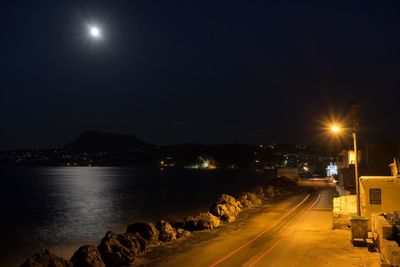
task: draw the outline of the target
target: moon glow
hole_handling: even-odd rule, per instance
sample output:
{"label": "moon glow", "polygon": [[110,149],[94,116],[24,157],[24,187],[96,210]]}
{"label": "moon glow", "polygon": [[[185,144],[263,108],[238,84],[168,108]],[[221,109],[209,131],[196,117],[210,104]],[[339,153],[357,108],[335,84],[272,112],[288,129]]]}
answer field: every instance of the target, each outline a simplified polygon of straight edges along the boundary
{"label": "moon glow", "polygon": [[95,26],[91,26],[89,30],[90,34],[93,38],[97,39],[101,37],[101,32],[99,28]]}

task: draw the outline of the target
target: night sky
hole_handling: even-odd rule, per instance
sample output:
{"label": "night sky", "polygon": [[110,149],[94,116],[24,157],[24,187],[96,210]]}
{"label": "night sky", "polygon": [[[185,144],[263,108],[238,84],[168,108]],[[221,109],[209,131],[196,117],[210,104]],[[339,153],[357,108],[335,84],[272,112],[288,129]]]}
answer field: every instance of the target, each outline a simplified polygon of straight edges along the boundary
{"label": "night sky", "polygon": [[[303,143],[324,142],[319,139],[321,122],[330,116],[345,117],[351,112],[351,103],[361,104],[361,125],[365,128],[364,137],[367,141],[399,137],[399,127],[400,1],[304,1],[240,1],[132,1],[77,1],[65,0],[33,1],[1,0],[0,7],[0,150],[7,149],[61,146],[67,143],[84,131],[97,130],[134,134],[145,141],[161,144],[170,144],[186,142],[207,143]],[[103,35],[101,40],[93,40],[87,32],[90,24],[99,25]]]}

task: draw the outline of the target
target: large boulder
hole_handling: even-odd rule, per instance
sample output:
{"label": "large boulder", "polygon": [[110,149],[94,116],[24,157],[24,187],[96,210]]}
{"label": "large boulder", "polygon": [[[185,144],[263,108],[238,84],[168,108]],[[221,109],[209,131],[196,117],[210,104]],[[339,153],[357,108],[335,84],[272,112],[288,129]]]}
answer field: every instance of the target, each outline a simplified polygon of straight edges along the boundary
{"label": "large boulder", "polygon": [[142,237],[147,240],[149,244],[154,244],[158,243],[158,240],[159,232],[153,223],[138,222],[132,224],[128,226],[126,232],[129,233],[139,233],[141,237]]}
{"label": "large boulder", "polygon": [[253,203],[249,200],[248,200],[246,195],[241,195],[239,198],[239,200],[245,209],[246,208],[250,208],[254,207]]}
{"label": "large boulder", "polygon": [[244,192],[242,193],[241,193],[237,199],[238,199],[244,208],[252,208],[256,206],[257,199],[259,199],[253,194],[248,192]]}
{"label": "large boulder", "polygon": [[237,217],[227,214],[224,215],[220,218],[225,222],[229,222],[227,223],[233,222],[237,219],[235,218]]}
{"label": "large boulder", "polygon": [[190,231],[196,231],[200,230],[211,229],[219,227],[220,223],[220,219],[209,212],[204,212],[206,213],[201,213],[197,216],[196,217],[190,216],[186,217],[185,220],[185,228],[183,229]]}
{"label": "large boulder", "polygon": [[67,260],[57,256],[46,249],[43,249],[38,252],[26,260],[21,266],[22,267],[72,267],[72,263],[68,262]]}
{"label": "large boulder", "polygon": [[73,264],[73,267],[105,267],[105,263],[103,261],[97,248],[97,247],[91,245],[87,245],[79,248],[73,255],[70,260]]}
{"label": "large boulder", "polygon": [[197,229],[197,221],[195,217],[191,216],[187,216],[184,220],[184,229],[190,231],[196,231]]}
{"label": "large boulder", "polygon": [[176,237],[178,238],[187,237],[191,235],[191,232],[181,228],[179,228],[177,229],[177,233]]}
{"label": "large boulder", "polygon": [[163,220],[160,221],[156,223],[156,227],[159,232],[159,234],[158,239],[163,242],[168,242],[176,239],[176,231],[171,225],[171,224]]}
{"label": "large boulder", "polygon": [[272,199],[276,197],[276,191],[274,187],[275,186],[269,185],[265,187],[264,192],[264,196],[269,199]]}
{"label": "large boulder", "polygon": [[238,198],[242,205],[247,208],[257,207],[261,205],[262,203],[261,199],[255,194],[253,193],[247,192],[243,192]]}
{"label": "large boulder", "polygon": [[201,213],[195,218],[197,222],[196,227],[198,230],[213,229],[219,227],[220,223],[220,222],[219,218],[213,215],[209,212],[205,212],[207,213]]}
{"label": "large boulder", "polygon": [[210,210],[211,213],[225,221],[229,222],[233,221],[237,217],[241,210],[242,204],[238,201],[232,196],[226,194],[222,194],[219,198],[216,203],[214,203]]}
{"label": "large boulder", "polygon": [[116,234],[110,231],[108,231],[98,247],[101,257],[105,263],[107,267],[111,267],[128,266],[133,265],[134,260],[136,254],[146,249],[147,241],[141,237],[138,233],[128,233]]}
{"label": "large boulder", "polygon": [[218,217],[222,220],[226,222],[231,222],[235,221],[237,214],[236,210],[234,207],[227,204],[215,204],[211,209],[210,213],[211,212],[214,215]]}
{"label": "large boulder", "polygon": [[238,211],[238,214],[240,211],[240,205],[241,205],[239,201],[238,201],[232,196],[226,194],[222,194],[217,201],[216,204],[225,204],[236,207]]}
{"label": "large boulder", "polygon": [[256,190],[255,194],[256,194],[258,198],[262,199],[265,198],[264,192],[264,188],[260,187]]}

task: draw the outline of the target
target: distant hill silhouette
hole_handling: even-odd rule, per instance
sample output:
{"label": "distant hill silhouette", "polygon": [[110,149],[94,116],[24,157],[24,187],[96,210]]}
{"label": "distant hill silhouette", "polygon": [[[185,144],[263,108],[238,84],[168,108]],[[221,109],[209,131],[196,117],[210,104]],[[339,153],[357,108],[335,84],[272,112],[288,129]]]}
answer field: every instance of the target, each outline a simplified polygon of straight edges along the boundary
{"label": "distant hill silhouette", "polygon": [[[285,158],[285,154],[297,154],[303,159],[315,161],[315,155],[323,155],[324,147],[315,147],[300,145],[280,144],[268,145],[230,144],[215,144],[211,145],[188,143],[173,145],[155,145],[144,141],[133,135],[95,131],[83,132],[76,140],[63,147],[43,150],[34,149],[30,150],[11,151],[0,153],[0,165],[67,166],[127,166],[159,168],[162,161],[171,162],[176,169],[196,165],[204,159],[217,163],[218,168],[261,168],[275,166],[282,163]],[[320,151],[315,153],[311,151]]]}
{"label": "distant hill silhouette", "polygon": [[236,144],[223,144],[209,145],[184,143],[186,144],[158,146],[145,142],[133,135],[101,132],[102,131],[92,131],[83,133],[75,140],[64,147],[64,150],[74,153],[86,153],[91,154],[99,152],[108,152],[104,155],[95,163],[106,165],[122,165],[143,164],[150,162],[158,164],[160,159],[166,157],[171,157],[176,161],[177,165],[183,166],[198,161],[199,156],[216,160],[219,164],[226,165],[235,165],[239,167],[244,167],[253,161],[255,149],[258,149],[254,145]]}
{"label": "distant hill silhouette", "polygon": [[83,133],[75,140],[64,147],[65,150],[70,151],[86,151],[90,152],[99,151],[121,151],[144,150],[151,150],[155,149],[155,145],[145,142],[133,135],[120,134],[114,133],[109,133],[98,131],[90,131]]}

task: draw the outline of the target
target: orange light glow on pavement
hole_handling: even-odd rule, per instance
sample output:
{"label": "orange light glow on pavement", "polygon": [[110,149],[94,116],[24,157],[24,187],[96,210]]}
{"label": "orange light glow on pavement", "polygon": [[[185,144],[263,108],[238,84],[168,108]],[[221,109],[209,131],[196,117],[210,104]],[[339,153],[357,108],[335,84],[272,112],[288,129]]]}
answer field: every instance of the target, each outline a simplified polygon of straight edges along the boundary
{"label": "orange light glow on pavement", "polygon": [[283,216],[273,224],[271,226],[264,230],[259,234],[252,239],[242,245],[225,256],[219,260],[209,266],[209,267],[213,267],[218,265],[220,264],[240,251],[252,243],[257,240],[283,220],[286,218],[304,203],[310,196],[310,194],[307,194],[305,198],[298,204],[290,210]]}
{"label": "orange light glow on pavement", "polygon": [[284,239],[288,237],[290,233],[294,230],[294,228],[298,223],[302,221],[302,220],[315,205],[317,204],[321,197],[321,195],[318,195],[317,199],[311,204],[309,208],[307,208],[305,212],[300,217],[295,225],[291,227],[290,231],[288,231],[286,235],[281,238],[267,250],[254,261],[248,265],[250,266],[248,267],[252,267],[254,266],[265,256],[271,251]]}

